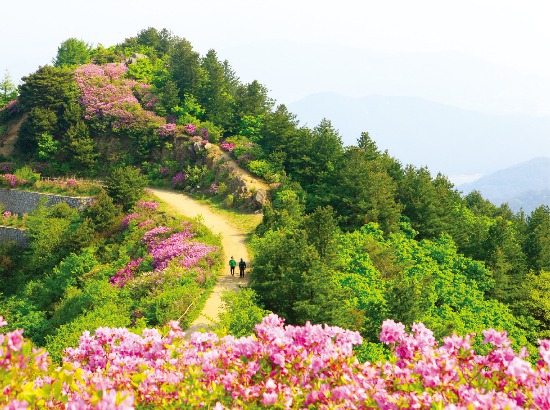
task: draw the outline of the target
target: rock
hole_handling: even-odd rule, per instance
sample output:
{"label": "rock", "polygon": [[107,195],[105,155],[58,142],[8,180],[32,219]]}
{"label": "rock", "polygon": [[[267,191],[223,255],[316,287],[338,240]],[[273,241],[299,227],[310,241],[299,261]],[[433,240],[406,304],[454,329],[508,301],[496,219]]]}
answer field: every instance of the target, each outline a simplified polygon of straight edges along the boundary
{"label": "rock", "polygon": [[253,205],[261,209],[266,202],[267,200],[267,193],[266,191],[262,189],[258,189],[254,195],[253,198]]}
{"label": "rock", "polygon": [[203,147],[201,142],[194,142],[193,145],[193,151],[196,153],[200,153],[198,152],[202,151]]}

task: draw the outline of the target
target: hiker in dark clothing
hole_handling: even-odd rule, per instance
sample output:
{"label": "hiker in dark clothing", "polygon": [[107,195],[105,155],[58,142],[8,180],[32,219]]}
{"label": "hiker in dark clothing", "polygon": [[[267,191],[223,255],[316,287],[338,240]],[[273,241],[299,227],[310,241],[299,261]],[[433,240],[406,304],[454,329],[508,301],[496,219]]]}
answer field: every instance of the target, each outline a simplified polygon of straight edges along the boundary
{"label": "hiker in dark clothing", "polygon": [[246,266],[246,264],[242,258],[241,257],[239,264],[240,273],[240,277],[244,278],[244,274]]}
{"label": "hiker in dark clothing", "polygon": [[235,260],[232,255],[231,258],[229,262],[230,269],[230,273],[233,277],[235,270],[235,268],[237,264],[236,260]]}

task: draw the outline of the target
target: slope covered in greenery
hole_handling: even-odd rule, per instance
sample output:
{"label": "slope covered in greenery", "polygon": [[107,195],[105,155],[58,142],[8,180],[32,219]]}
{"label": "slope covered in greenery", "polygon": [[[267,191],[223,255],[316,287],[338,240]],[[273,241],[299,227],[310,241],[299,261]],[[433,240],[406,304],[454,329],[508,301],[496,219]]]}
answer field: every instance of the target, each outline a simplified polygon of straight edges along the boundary
{"label": "slope covered in greenery", "polygon": [[[115,46],[92,48],[77,40],[68,40],[60,46],[54,66],[44,66],[25,78],[16,101],[9,102],[0,112],[3,125],[28,114],[20,129],[17,149],[3,165],[24,163],[45,175],[82,175],[108,179],[108,193],[89,214],[79,215],[65,209],[42,210],[30,219],[31,253],[20,255],[7,248],[2,250],[2,278],[8,286],[2,301],[10,328],[24,327],[35,343],[51,348],[55,359],[61,356],[60,340],[75,340],[79,331],[92,328],[95,318],[106,317],[115,303],[124,313],[107,326],[128,326],[163,325],[167,320],[166,307],[176,299],[186,301],[190,293],[203,292],[213,269],[208,257],[198,259],[201,270],[174,271],[154,254],[160,244],[192,247],[187,228],[162,213],[159,219],[147,216],[149,201],[140,202],[135,190],[144,174],[154,184],[170,184],[179,189],[197,189],[219,196],[228,195],[223,175],[213,175],[201,147],[217,143],[243,167],[272,184],[271,202],[265,205],[263,220],[252,241],[254,256],[251,289],[226,299],[228,306],[243,309],[237,313],[230,309],[220,328],[241,335],[250,333],[259,312],[272,311],[291,325],[322,323],[359,332],[364,342],[355,348],[357,359],[384,360],[392,354],[378,342],[381,327],[385,320],[398,320],[406,326],[422,321],[432,328],[437,341],[456,333],[478,335],[469,342],[481,353],[489,352],[481,337],[482,329],[493,328],[508,333],[512,347],[536,353],[537,340],[550,336],[550,311],[545,300],[550,272],[550,210],[542,205],[528,215],[511,211],[507,205],[496,207],[474,191],[463,198],[444,175],[433,176],[428,169],[404,165],[387,152],[381,152],[365,131],[354,146],[344,146],[337,130],[325,119],[312,129],[299,126],[295,115],[269,98],[266,87],[255,81],[243,85],[226,61],[220,62],[214,50],[201,57],[188,41],[163,30],[147,29]],[[92,309],[67,328],[63,318]],[[270,373],[259,367],[249,377],[263,379]],[[13,265],[24,270],[18,281],[12,282]],[[127,228],[117,231],[114,227],[125,214]],[[123,208],[112,212],[109,200]],[[183,280],[189,287],[173,287]],[[240,203],[227,196],[226,204]],[[285,364],[274,358],[278,370]]]}

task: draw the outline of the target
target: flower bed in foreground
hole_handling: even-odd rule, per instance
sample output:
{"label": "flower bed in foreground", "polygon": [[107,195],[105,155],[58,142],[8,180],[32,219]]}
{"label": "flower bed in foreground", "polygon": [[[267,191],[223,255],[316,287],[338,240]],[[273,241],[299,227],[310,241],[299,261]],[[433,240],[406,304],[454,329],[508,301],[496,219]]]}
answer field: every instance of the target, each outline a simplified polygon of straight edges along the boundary
{"label": "flower bed in foreground", "polygon": [[420,324],[413,325],[411,334],[406,333],[403,325],[389,320],[383,323],[380,339],[392,349],[391,361],[377,364],[360,363],[354,355],[353,346],[362,342],[358,333],[334,327],[307,324],[303,326],[285,326],[279,317],[270,314],[256,328],[256,335],[237,339],[231,336],[218,339],[214,334],[194,333],[188,340],[175,321],[162,332],[154,329],[145,330],[140,337],[124,329],[99,328],[93,335],[85,331],[78,347],[67,349],[63,367],[49,371],[45,352],[32,349],[20,330],[0,335],[0,405],[15,409],[28,407],[109,409],[154,408],[255,408],[272,406],[278,408],[387,408],[483,409],[550,408],[550,341],[540,341],[540,359],[535,368],[525,360],[525,352],[515,353],[510,347],[505,332],[484,331],[485,343],[493,345],[487,355],[478,355],[471,346],[472,335],[448,337],[438,346],[431,331]]}

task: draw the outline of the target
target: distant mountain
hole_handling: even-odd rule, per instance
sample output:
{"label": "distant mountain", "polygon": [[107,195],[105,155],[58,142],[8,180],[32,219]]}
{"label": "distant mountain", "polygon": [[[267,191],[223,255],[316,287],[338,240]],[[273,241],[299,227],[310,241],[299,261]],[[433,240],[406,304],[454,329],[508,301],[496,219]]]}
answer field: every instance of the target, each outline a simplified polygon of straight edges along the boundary
{"label": "distant mountain", "polygon": [[355,144],[362,131],[368,131],[381,150],[386,150],[404,164],[428,167],[432,173],[442,172],[453,180],[453,176],[473,174],[487,174],[539,156],[550,156],[550,116],[541,117],[522,115],[494,115],[454,107],[416,97],[368,96],[361,98],[353,98],[334,93],[318,93],[288,105],[289,110],[297,115],[300,121],[310,127],[316,126],[323,117],[329,119],[342,136],[346,145]]}
{"label": "distant mountain", "polygon": [[455,52],[431,52],[391,53],[356,47],[344,47],[335,44],[301,43],[274,39],[270,41],[254,42],[225,49],[221,54],[228,59],[241,78],[247,82],[256,79],[273,91],[269,94],[281,103],[288,104],[317,92],[331,92],[356,97],[370,95],[411,96],[471,110],[495,114],[550,115],[550,77],[522,73],[503,65],[492,63],[477,57]]}
{"label": "distant mountain", "polygon": [[483,177],[472,183],[464,184],[458,186],[458,190],[466,194],[474,190],[480,191],[484,198],[489,200],[496,205],[507,203],[515,211],[522,209],[527,213],[531,212],[540,205],[550,205],[550,158],[546,157],[540,157],[521,163],[509,168],[504,169]]}

